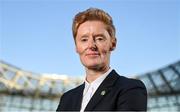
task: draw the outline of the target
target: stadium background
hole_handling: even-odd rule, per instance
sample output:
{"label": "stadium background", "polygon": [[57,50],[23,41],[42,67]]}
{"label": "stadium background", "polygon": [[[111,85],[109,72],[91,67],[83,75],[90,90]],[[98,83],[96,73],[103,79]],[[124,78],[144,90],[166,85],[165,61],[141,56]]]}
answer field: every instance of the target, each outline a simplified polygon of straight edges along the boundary
{"label": "stadium background", "polygon": [[180,12],[180,2],[177,0],[121,0],[65,0],[0,0],[0,111],[4,112],[8,111],[54,111],[57,107],[60,97],[62,93],[82,83],[84,71],[83,67],[79,60],[79,58],[74,49],[74,44],[71,29],[72,19],[77,12],[84,10],[90,7],[95,7],[100,8],[108,12],[113,18],[115,26],[117,30],[117,47],[112,54],[111,61],[111,67],[117,71],[121,75],[142,80],[146,85],[148,92],[148,111],[180,111],[180,63]]}

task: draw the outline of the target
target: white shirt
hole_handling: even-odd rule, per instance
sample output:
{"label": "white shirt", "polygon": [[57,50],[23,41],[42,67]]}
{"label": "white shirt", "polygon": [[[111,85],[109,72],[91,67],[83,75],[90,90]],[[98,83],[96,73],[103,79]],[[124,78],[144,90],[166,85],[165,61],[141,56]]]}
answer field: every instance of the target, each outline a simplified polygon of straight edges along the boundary
{"label": "white shirt", "polygon": [[103,74],[91,83],[88,83],[85,79],[85,87],[83,93],[83,97],[82,101],[81,108],[80,112],[83,112],[84,110],[91,98],[94,94],[97,89],[103,81],[108,75],[112,70],[111,67],[107,72]]}

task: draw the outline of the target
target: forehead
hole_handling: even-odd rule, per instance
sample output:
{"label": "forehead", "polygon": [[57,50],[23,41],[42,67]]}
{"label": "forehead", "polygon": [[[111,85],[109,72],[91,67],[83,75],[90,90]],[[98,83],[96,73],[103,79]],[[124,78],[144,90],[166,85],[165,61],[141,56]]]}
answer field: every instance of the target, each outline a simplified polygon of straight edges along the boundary
{"label": "forehead", "polygon": [[79,27],[77,31],[77,35],[92,34],[103,33],[107,32],[106,27],[106,26],[103,22],[99,21],[87,21],[83,23],[82,23]]}

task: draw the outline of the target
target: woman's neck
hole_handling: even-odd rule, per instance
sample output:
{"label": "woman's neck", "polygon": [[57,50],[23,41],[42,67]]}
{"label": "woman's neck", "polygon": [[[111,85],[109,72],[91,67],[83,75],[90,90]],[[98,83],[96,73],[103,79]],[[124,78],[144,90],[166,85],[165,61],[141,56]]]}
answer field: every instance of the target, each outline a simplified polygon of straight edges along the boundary
{"label": "woman's neck", "polygon": [[106,67],[96,70],[98,69],[90,69],[86,68],[86,81],[90,83],[97,79],[99,77],[103,74],[107,72],[108,71],[110,67],[108,67],[110,66]]}

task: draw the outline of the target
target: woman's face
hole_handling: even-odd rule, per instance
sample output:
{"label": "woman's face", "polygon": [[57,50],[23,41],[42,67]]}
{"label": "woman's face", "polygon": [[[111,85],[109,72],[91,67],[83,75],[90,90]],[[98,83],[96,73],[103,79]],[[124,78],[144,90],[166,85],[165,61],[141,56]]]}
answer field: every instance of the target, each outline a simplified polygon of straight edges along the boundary
{"label": "woman's face", "polygon": [[106,29],[106,25],[103,22],[99,21],[86,21],[79,26],[77,33],[76,40],[75,38],[76,44],[76,50],[80,57],[80,59],[82,63],[86,68],[93,69],[100,69],[105,67],[109,67],[110,55],[111,51],[115,48],[116,44],[116,39],[111,37]]}

